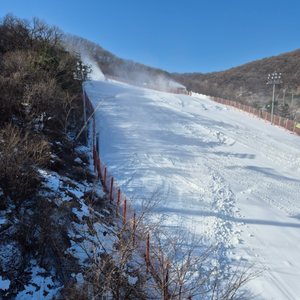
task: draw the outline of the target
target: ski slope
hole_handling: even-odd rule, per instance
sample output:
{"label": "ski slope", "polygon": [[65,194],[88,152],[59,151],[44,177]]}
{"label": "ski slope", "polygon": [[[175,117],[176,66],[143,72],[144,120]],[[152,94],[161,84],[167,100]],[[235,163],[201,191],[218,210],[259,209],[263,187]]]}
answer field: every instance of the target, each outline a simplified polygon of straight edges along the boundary
{"label": "ski slope", "polygon": [[264,269],[263,275],[248,284],[255,294],[260,294],[257,299],[300,299],[300,137],[233,110],[223,105],[201,98],[170,94],[135,87],[111,81],[94,81],[85,88],[95,108],[104,97],[116,95],[116,98],[106,99],[96,113],[96,123],[97,131],[100,135],[100,156],[128,198],[136,198],[149,195],[158,188],[166,199],[163,205],[171,220],[170,226],[180,223],[196,229],[197,233],[204,235],[207,243],[215,242],[223,246],[224,257],[230,264],[240,260],[255,264],[255,268]]}

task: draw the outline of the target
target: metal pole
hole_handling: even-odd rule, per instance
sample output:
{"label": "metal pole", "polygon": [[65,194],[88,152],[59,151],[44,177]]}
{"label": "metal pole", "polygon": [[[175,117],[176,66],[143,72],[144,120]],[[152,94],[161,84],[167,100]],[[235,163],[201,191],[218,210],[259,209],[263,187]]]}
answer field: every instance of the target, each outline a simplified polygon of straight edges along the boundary
{"label": "metal pole", "polygon": [[96,138],[96,150],[98,154],[99,157],[99,133],[97,133]]}
{"label": "metal pole", "polygon": [[84,114],[84,123],[86,123],[86,107],[85,96],[84,81],[82,81],[82,85],[83,95],[83,100]]}
{"label": "metal pole", "polygon": [[[85,94],[84,85],[84,81],[82,81],[83,98],[83,102],[84,118],[84,124],[86,124],[86,109]],[[87,140],[87,133],[85,130],[85,136]],[[83,75],[83,70],[82,73]]]}
{"label": "metal pole", "polygon": [[273,84],[273,93],[272,102],[272,106],[271,121],[271,126],[273,123],[273,116],[274,106],[274,102],[275,88],[275,81]]}
{"label": "metal pole", "polygon": [[80,135],[85,128],[88,122],[93,116],[97,110],[104,101],[105,99],[110,98],[115,98],[115,96],[110,96],[112,97],[107,97],[102,100],[100,104],[96,107],[96,110],[95,108],[92,114],[91,114],[88,120],[87,120],[82,128],[76,137],[75,140],[77,140]]}

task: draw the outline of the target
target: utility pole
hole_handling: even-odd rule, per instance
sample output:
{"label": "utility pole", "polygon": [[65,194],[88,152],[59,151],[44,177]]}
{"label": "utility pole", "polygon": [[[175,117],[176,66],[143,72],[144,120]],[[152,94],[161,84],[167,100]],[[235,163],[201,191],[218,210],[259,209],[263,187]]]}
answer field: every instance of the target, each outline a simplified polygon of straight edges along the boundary
{"label": "utility pole", "polygon": [[273,124],[273,120],[274,104],[275,88],[276,83],[277,84],[281,84],[282,83],[281,78],[281,74],[280,72],[277,76],[277,73],[272,73],[274,74],[268,74],[268,80],[267,84],[273,84],[273,90],[272,105],[271,120],[271,124]]}
{"label": "utility pole", "polygon": [[91,80],[90,75],[91,71],[92,73],[91,65],[86,65],[81,62],[81,53],[79,52],[75,52],[75,54],[78,60],[77,63],[77,68],[76,72],[73,72],[74,79],[80,81],[82,86],[82,96],[83,102],[84,124],[86,124],[86,108],[85,95],[84,82],[90,80]]}
{"label": "utility pole", "polygon": [[283,104],[284,106],[284,102],[286,89],[283,89]]}

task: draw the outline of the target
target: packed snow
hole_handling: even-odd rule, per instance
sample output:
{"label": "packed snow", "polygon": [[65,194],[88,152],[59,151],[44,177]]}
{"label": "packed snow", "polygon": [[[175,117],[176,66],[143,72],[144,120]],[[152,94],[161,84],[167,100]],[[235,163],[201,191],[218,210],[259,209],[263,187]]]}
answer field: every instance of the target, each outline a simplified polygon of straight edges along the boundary
{"label": "packed snow", "polygon": [[224,259],[230,264],[236,264],[241,261],[251,264],[255,263],[255,268],[264,270],[260,277],[250,282],[249,286],[259,299],[300,299],[300,234],[300,137],[273,126],[257,119],[209,100],[204,96],[176,95],[134,87],[113,81],[95,81],[85,87],[95,108],[104,97],[113,96],[117,97],[105,100],[96,113],[96,129],[100,136],[100,156],[127,197],[136,199],[149,195],[158,188],[166,200],[162,203],[166,213],[172,221],[169,225],[183,224],[188,228],[195,228],[199,235],[204,235],[207,244],[214,243],[221,245]]}

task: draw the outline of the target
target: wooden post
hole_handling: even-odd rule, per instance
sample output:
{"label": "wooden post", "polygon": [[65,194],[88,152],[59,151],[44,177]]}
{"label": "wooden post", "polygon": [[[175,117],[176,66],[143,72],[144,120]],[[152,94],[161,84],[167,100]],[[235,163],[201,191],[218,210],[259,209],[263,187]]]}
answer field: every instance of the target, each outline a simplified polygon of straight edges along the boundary
{"label": "wooden post", "polygon": [[94,144],[93,147],[93,157],[94,169],[94,173],[96,170],[96,149]]}
{"label": "wooden post", "polygon": [[294,134],[297,122],[296,124],[296,122],[294,123],[293,134]]}
{"label": "wooden post", "polygon": [[93,160],[95,163],[95,153],[94,144],[93,147]]}
{"label": "wooden post", "polygon": [[113,187],[113,176],[111,179],[111,183],[110,196],[110,205],[112,203],[112,199]]}
{"label": "wooden post", "polygon": [[107,168],[105,167],[104,173],[103,186],[103,191],[105,191],[106,187],[106,176]]}
{"label": "wooden post", "polygon": [[281,115],[279,119],[279,124],[278,128],[280,128],[281,119]]}
{"label": "wooden post", "polygon": [[149,233],[147,233],[147,239],[146,254],[146,274],[148,274],[149,268]]}
{"label": "wooden post", "polygon": [[126,222],[126,198],[124,201],[123,213],[124,225]]}
{"label": "wooden post", "polygon": [[118,189],[117,203],[116,214],[116,218],[118,215],[119,206],[120,194],[120,189]]}
{"label": "wooden post", "polygon": [[133,222],[133,248],[135,245],[135,237],[136,223],[136,214],[134,211]]}
{"label": "wooden post", "polygon": [[166,263],[166,272],[165,287],[165,300],[168,300],[168,279],[169,275],[168,268],[168,263]]}
{"label": "wooden post", "polygon": [[101,178],[101,174],[100,163],[100,158],[98,158],[98,180],[102,179]]}
{"label": "wooden post", "polygon": [[288,118],[286,121],[285,132],[287,130]]}

